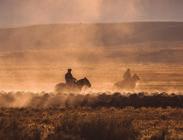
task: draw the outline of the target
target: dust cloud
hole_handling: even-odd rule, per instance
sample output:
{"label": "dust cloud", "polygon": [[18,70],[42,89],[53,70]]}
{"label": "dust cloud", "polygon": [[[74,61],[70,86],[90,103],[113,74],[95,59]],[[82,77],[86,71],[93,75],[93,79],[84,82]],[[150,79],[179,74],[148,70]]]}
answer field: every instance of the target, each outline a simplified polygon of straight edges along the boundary
{"label": "dust cloud", "polygon": [[[54,91],[54,86],[60,82],[64,82],[64,75],[68,67],[73,69],[73,74],[78,80],[86,76],[92,84],[93,90],[112,90],[114,83],[121,80],[123,74],[127,68],[131,69],[133,73],[137,73],[141,79],[136,90],[142,90],[147,88],[161,90],[181,90],[183,81],[182,76],[182,36],[181,32],[174,34],[174,30],[180,30],[183,24],[175,23],[175,26],[169,26],[173,23],[161,23],[157,24],[158,30],[152,26],[153,23],[125,23],[121,24],[71,24],[49,25],[43,25],[19,28],[1,29],[0,32],[0,38],[1,42],[0,47],[0,89],[6,91],[31,91],[35,92],[40,91]],[[163,29],[167,36],[160,34]],[[151,27],[151,32],[144,32]],[[173,27],[173,34],[171,27]],[[167,30],[164,30],[166,26]]]}
{"label": "dust cloud", "polygon": [[[143,4],[143,0],[138,1],[134,0],[126,1],[122,0],[115,0],[115,2],[110,0],[87,0],[89,1],[81,0],[72,0],[68,1],[62,0],[57,1],[45,0],[41,0],[38,2],[35,0],[25,1],[16,1],[18,0],[12,1],[8,0],[4,1],[1,1],[1,12],[0,17],[2,17],[2,21],[1,26],[10,27],[14,26],[15,27],[19,26],[32,25],[42,24],[69,23],[93,23],[114,22],[131,21],[135,19],[140,15],[142,15]],[[6,11],[10,8],[11,10]],[[15,16],[12,16],[12,12],[13,14]]]}

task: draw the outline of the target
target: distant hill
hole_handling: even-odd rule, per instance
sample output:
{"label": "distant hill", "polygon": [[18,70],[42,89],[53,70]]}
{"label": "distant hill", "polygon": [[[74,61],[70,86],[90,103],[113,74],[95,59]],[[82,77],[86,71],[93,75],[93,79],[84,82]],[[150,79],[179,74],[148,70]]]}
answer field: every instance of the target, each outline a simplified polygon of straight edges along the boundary
{"label": "distant hill", "polygon": [[183,41],[183,22],[139,22],[135,23],[130,23],[98,24],[67,24],[45,25],[39,25],[27,27],[12,28],[4,29],[0,29],[0,49],[3,50],[11,49],[15,48],[19,50],[30,48],[51,47],[58,47],[71,45],[78,46],[83,46],[81,45],[88,46],[86,45],[93,46],[112,46],[116,45],[118,46],[124,44],[129,44],[149,42],[175,42]]}
{"label": "distant hill", "polygon": [[182,43],[183,45],[183,22],[138,22],[134,23],[88,24],[66,24],[44,25],[39,25],[27,27],[0,29],[0,65],[10,65],[22,62],[22,64],[28,64],[33,61],[33,63],[42,62],[50,64],[54,62],[60,65],[60,61],[71,63],[71,61],[77,63],[94,63],[99,62],[103,63],[111,61],[117,63],[125,62],[146,63],[182,63],[183,53]]}

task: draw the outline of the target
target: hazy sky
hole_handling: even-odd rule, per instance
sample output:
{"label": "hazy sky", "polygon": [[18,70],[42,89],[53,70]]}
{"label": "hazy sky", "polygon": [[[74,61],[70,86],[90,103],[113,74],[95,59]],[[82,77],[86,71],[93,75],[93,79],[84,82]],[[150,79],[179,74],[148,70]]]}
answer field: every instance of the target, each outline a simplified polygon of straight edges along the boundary
{"label": "hazy sky", "polygon": [[62,23],[75,22],[116,22],[139,21],[183,21],[183,0],[0,0],[0,27],[23,26],[34,24]]}

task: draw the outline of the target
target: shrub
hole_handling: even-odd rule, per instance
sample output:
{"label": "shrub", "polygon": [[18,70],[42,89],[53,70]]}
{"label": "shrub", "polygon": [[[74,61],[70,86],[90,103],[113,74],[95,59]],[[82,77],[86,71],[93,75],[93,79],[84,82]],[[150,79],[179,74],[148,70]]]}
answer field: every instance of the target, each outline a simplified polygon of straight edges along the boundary
{"label": "shrub", "polygon": [[122,140],[120,139],[129,140],[133,140],[137,139],[139,133],[135,131],[132,124],[132,120],[130,119],[126,119],[118,117],[120,116],[111,115],[107,116],[104,114],[99,114],[89,115],[77,113],[72,113],[68,114],[66,113],[61,121],[59,126],[55,129],[55,134],[51,136],[49,136],[49,140],[55,140],[63,138],[63,136],[70,136],[66,138],[70,138],[69,140],[81,139],[84,140]]}

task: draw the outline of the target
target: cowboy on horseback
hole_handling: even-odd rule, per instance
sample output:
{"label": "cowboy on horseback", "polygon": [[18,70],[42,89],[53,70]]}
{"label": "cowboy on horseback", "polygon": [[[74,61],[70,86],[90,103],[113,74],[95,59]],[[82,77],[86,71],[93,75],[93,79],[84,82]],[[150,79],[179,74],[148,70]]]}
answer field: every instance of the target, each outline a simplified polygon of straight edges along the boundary
{"label": "cowboy on horseback", "polygon": [[72,72],[71,74],[72,71],[73,70],[69,68],[66,74],[65,73],[65,78],[66,84],[73,87],[74,86],[75,86],[77,79],[73,77]]}
{"label": "cowboy on horseback", "polygon": [[123,76],[123,80],[116,83],[115,84],[116,87],[122,89],[127,89],[132,90],[130,89],[135,89],[137,83],[140,79],[138,75],[136,74],[135,73],[132,77],[131,70],[129,69],[128,68],[126,72],[125,72]]}
{"label": "cowboy on horseback", "polygon": [[91,83],[90,82],[86,77],[82,79],[78,80],[77,79],[73,77],[72,72],[71,74],[72,69],[68,69],[67,73],[65,75],[65,79],[66,83],[58,83],[55,87],[55,92],[58,93],[65,93],[76,92],[80,92],[83,88],[84,87],[89,88],[91,87]]}

